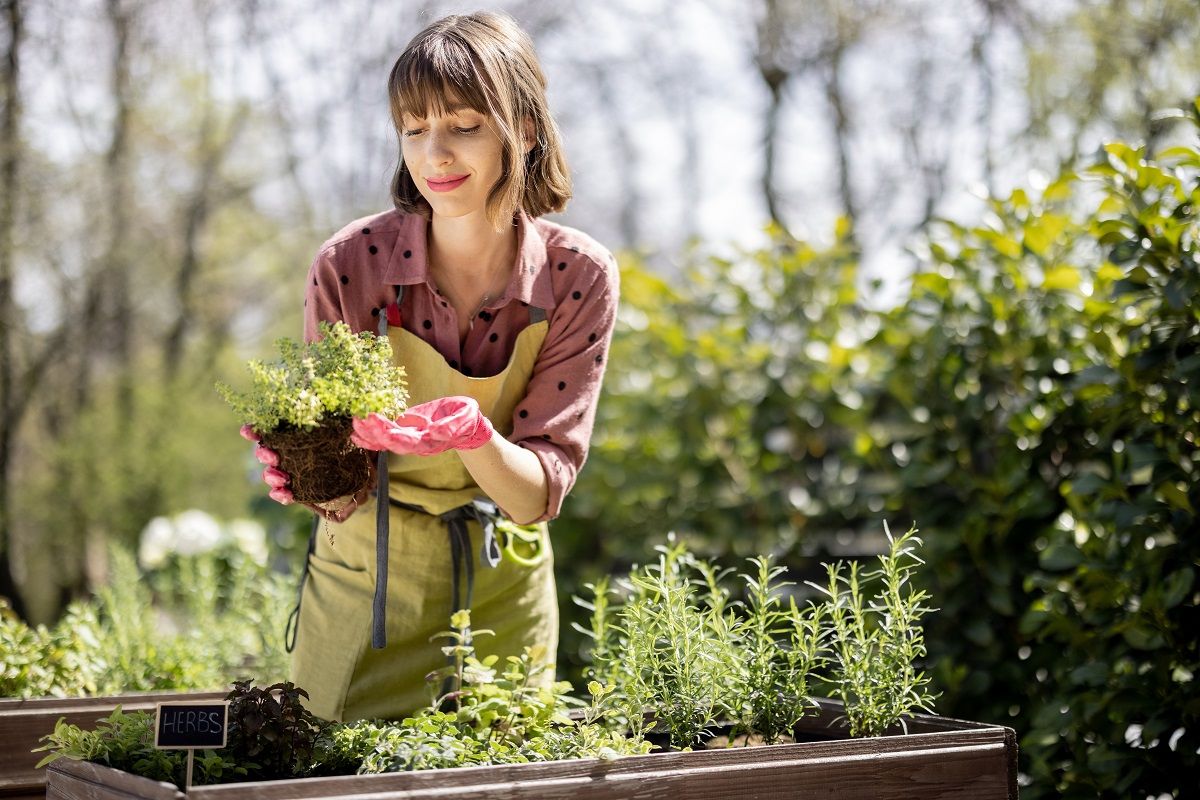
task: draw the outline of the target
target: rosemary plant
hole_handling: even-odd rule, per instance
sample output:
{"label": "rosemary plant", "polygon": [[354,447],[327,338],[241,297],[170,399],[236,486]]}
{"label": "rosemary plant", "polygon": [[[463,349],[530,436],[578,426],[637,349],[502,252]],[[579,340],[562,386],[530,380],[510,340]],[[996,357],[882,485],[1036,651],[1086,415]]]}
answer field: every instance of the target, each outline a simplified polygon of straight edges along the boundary
{"label": "rosemary plant", "polygon": [[[648,731],[647,708],[654,711],[654,727],[668,734],[673,747],[685,749],[700,741],[706,730],[714,726],[724,709],[719,692],[735,679],[734,651],[730,649],[728,623],[723,614],[726,596],[717,585],[716,574],[670,537],[668,545],[655,548],[660,554],[656,563],[632,572],[623,587],[629,596],[609,620],[606,593],[595,594],[591,635],[598,644],[592,655],[597,666],[591,676],[616,688],[601,700],[609,712],[608,721],[624,723],[637,739]],[[701,605],[694,602],[698,587],[716,589],[703,595]],[[708,575],[711,580],[693,578],[694,574]]]}
{"label": "rosemary plant", "polygon": [[890,551],[879,557],[880,568],[861,577],[879,580],[879,591],[868,602],[857,563],[827,565],[828,587],[810,584],[827,595],[831,626],[833,659],[832,683],[844,704],[852,736],[881,736],[889,726],[899,723],[907,731],[903,717],[918,708],[933,714],[931,706],[936,696],[928,690],[929,678],[913,664],[926,653],[920,619],[932,609],[922,605],[929,598],[925,590],[914,590],[909,581],[915,565],[925,563],[916,555],[914,547],[921,543],[915,527],[896,539],[884,523]]}
{"label": "rosemary plant", "polygon": [[738,680],[728,687],[726,698],[730,718],[734,723],[730,741],[739,733],[758,732],[766,744],[778,743],[815,704],[809,696],[809,675],[824,664],[823,643],[827,635],[822,625],[824,605],[810,604],[802,613],[791,596],[785,609],[778,594],[791,583],[778,580],[786,568],[771,565],[769,556],[749,559],[756,569],[753,574],[741,574],[747,589],[746,614],[732,629],[740,648]]}

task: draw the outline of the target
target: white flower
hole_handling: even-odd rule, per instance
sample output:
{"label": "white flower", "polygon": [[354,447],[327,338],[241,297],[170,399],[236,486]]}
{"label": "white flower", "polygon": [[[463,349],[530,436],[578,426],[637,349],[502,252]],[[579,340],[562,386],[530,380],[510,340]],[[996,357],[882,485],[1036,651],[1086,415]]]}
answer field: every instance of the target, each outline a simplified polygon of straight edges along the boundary
{"label": "white flower", "polygon": [[265,527],[260,523],[251,519],[239,518],[229,522],[226,529],[229,535],[240,550],[260,565],[266,565],[268,558]]}
{"label": "white flower", "polygon": [[175,528],[167,518],[160,516],[152,519],[141,532],[138,554],[139,563],[143,569],[151,569],[161,566],[175,546]]}
{"label": "white flower", "polygon": [[174,518],[175,536],[175,551],[184,557],[211,551],[220,545],[225,537],[220,525],[212,516],[202,510],[192,509],[180,513]]}

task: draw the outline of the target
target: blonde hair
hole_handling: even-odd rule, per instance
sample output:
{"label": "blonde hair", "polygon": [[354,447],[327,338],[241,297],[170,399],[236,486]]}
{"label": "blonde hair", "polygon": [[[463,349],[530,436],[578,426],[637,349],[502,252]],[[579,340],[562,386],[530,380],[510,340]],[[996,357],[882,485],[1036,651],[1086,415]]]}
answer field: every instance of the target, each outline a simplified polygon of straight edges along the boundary
{"label": "blonde hair", "polygon": [[[404,113],[421,119],[431,113],[446,114],[450,96],[489,117],[503,142],[501,176],[487,197],[486,216],[497,232],[512,224],[512,217],[519,207],[532,217],[563,210],[571,195],[571,183],[558,129],[550,114],[546,97],[546,81],[529,36],[506,14],[479,12],[467,15],[451,15],[434,22],[412,39],[391,69],[388,86],[393,124],[402,142]],[[391,185],[395,208],[429,218],[432,210],[417,188],[401,157]],[[525,118],[532,120],[535,143],[526,154]]]}

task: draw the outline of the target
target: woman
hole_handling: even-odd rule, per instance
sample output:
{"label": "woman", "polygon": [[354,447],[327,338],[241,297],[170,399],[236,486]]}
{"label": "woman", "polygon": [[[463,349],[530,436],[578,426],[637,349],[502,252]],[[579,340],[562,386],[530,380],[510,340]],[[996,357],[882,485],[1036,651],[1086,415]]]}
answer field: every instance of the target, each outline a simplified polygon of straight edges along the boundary
{"label": "woman", "polygon": [[[402,157],[391,186],[395,209],[352,222],[323,244],[309,271],[305,304],[305,339],[314,338],[320,320],[343,320],[356,330],[386,331],[409,381],[410,409],[402,418],[355,420],[356,443],[382,452],[376,488],[328,509],[314,508],[330,525],[332,536],[313,536],[297,614],[291,679],[310,693],[313,714],[339,720],[402,716],[430,702],[425,676],[445,664],[440,641],[430,642],[458,607],[471,607],[473,625],[496,633],[479,643],[483,652],[518,656],[526,646],[541,645],[551,660],[557,648],[558,610],[546,522],[555,517],[585,460],[619,293],[615,261],[607,250],[579,231],[538,218],[563,209],[571,191],[558,131],[548,111],[543,74],[528,36],[507,16],[481,13],[442,18],[417,35],[394,64],[388,87]],[[532,525],[536,558],[503,557],[506,535],[493,526],[501,518]],[[272,497],[286,503],[292,499],[276,455],[259,447]]]}

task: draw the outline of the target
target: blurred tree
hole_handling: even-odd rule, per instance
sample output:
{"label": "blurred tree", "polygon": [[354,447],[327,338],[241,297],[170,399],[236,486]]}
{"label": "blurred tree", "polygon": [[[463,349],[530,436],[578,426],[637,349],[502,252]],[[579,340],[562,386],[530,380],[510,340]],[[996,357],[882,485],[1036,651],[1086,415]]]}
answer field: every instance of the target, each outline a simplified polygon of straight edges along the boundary
{"label": "blurred tree", "polygon": [[250,456],[231,432],[237,427],[211,388],[215,378],[237,372],[245,351],[233,352],[235,330],[295,334],[299,302],[290,320],[274,314],[282,296],[297,297],[315,233],[293,238],[278,249],[281,221],[265,215],[252,193],[270,178],[274,160],[262,141],[246,138],[251,127],[263,128],[265,116],[247,102],[226,103],[218,94],[223,66],[217,52],[219,20],[237,19],[229,5],[198,4],[172,10],[196,14],[194,48],[186,54],[152,38],[158,13],[133,14],[133,7],[114,2],[103,6],[111,47],[83,55],[70,47],[71,31],[52,27],[43,7],[40,46],[62,49],[64,58],[108,57],[112,115],[74,114],[79,141],[104,141],[103,148],[50,157],[38,140],[24,143],[27,164],[7,198],[23,198],[22,234],[6,253],[21,264],[26,303],[5,316],[4,334],[25,346],[5,363],[26,373],[6,395],[5,436],[8,463],[22,467],[7,472],[2,554],[16,559],[14,586],[3,590],[37,620],[53,619],[61,605],[104,577],[106,541],[130,542],[150,516],[200,503],[226,514],[248,502],[255,484],[240,466]]}
{"label": "blurred tree", "polygon": [[[814,77],[822,91],[836,164],[835,181],[840,216],[854,223],[859,213],[850,151],[853,135],[853,100],[847,95],[846,62],[848,54],[865,36],[870,25],[883,24],[884,5],[872,0],[764,0],[755,10],[754,62],[769,97],[763,123],[764,158],[761,184],[770,220],[787,231],[780,196],[777,151],[785,140],[781,133],[781,119],[785,101],[785,90],[790,81]],[[855,241],[852,226],[848,234],[852,245]]]}
{"label": "blurred tree", "polygon": [[1025,36],[1027,64],[1023,88],[1028,99],[1028,120],[1018,139],[1022,145],[1049,146],[1062,165],[1068,167],[1090,157],[1102,139],[1114,136],[1129,141],[1144,140],[1153,155],[1168,127],[1154,116],[1154,110],[1191,102],[1200,72],[1200,54],[1194,44],[1200,34],[1200,10],[1192,0],[1080,0],[1061,6],[1041,6]]}
{"label": "blurred tree", "polygon": [[23,10],[20,0],[5,0],[1,6],[7,32],[3,61],[0,65],[0,83],[3,93],[3,106],[0,118],[0,182],[5,187],[0,200],[0,596],[12,597],[16,613],[24,613],[13,572],[10,535],[11,499],[10,481],[15,430],[23,413],[28,397],[27,383],[36,383],[38,370],[31,370],[24,375],[16,360],[15,319],[17,309],[13,298],[14,268],[16,257],[17,190],[22,153],[20,131],[22,105],[20,71],[24,33]]}

